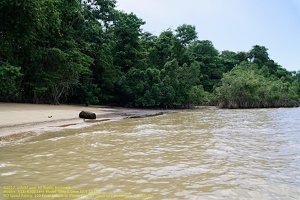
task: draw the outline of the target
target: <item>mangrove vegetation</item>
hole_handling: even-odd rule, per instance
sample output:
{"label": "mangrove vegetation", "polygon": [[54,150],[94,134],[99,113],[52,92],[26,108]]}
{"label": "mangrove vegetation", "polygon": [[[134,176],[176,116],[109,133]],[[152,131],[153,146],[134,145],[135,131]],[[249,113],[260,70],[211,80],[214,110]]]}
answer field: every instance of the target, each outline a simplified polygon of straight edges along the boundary
{"label": "mangrove vegetation", "polygon": [[298,106],[300,97],[300,72],[288,71],[269,57],[267,47],[256,45],[247,52],[218,51],[211,41],[199,39],[195,26],[186,24],[181,25],[174,30],[168,29],[157,35],[144,31],[141,27],[146,23],[133,13],[126,13],[115,8],[116,0],[87,0],[83,1],[75,0],[0,0],[0,101],[13,102],[48,103],[54,104],[65,103],[96,104],[110,104],[134,107],[160,107],[164,108],[189,107],[196,105],[216,105],[226,108],[242,108]]}

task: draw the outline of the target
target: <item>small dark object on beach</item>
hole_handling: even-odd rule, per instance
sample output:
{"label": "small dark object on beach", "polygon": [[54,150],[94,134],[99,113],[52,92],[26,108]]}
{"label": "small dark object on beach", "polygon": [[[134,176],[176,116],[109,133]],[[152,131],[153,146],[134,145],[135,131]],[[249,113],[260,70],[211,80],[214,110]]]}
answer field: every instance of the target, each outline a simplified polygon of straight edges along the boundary
{"label": "small dark object on beach", "polygon": [[96,114],[89,111],[82,111],[79,113],[79,117],[85,119],[96,119]]}

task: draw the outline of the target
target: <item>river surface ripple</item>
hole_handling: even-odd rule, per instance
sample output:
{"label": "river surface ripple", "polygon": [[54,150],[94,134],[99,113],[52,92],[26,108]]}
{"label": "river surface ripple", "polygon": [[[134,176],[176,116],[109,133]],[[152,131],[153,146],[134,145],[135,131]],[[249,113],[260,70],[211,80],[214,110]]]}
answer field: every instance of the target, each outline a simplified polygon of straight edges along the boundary
{"label": "river surface ripple", "polygon": [[108,122],[92,127],[80,129],[66,129],[59,132],[53,132],[45,133],[25,141],[0,146],[0,187],[11,185],[18,186],[23,185],[40,186],[44,185],[57,186],[69,186],[73,189],[98,189],[104,194],[147,194],[149,199],[300,199],[300,108],[281,108],[273,109],[226,110],[221,109],[211,110],[194,110],[141,119],[127,119],[119,121]]}

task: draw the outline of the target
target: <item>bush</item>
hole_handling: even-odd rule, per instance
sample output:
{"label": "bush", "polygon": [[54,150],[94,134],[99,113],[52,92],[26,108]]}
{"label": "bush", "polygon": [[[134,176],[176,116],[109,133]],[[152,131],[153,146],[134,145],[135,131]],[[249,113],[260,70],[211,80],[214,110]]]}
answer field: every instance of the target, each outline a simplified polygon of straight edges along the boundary
{"label": "bush", "polygon": [[299,97],[297,94],[296,88],[291,85],[290,83],[279,80],[272,80],[261,75],[257,69],[255,65],[250,63],[251,64],[243,64],[234,68],[229,72],[225,74],[221,81],[221,86],[215,89],[214,96],[215,101],[217,102],[219,107],[226,108],[258,108],[265,107],[263,108],[276,107],[288,107],[299,106]]}
{"label": "bush", "polygon": [[20,72],[21,68],[19,67],[12,66],[8,64],[3,64],[1,65],[0,66],[0,100],[4,100],[4,101],[15,98],[19,96],[19,92],[18,85],[17,86],[18,80],[22,75]]}

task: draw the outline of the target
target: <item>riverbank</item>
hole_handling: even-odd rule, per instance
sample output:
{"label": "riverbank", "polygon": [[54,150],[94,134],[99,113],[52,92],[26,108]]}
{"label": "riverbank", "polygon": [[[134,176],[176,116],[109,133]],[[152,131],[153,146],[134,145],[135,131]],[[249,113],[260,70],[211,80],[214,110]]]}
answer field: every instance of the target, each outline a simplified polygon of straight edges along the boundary
{"label": "riverbank", "polygon": [[[0,103],[0,141],[5,141],[7,142],[17,140],[35,135],[39,133],[54,130],[59,130],[67,127],[80,128],[94,124],[98,124],[104,121],[115,120],[126,118],[133,118],[154,116],[166,113],[174,112],[174,110],[161,110],[133,109],[116,107],[100,106],[93,106],[69,105],[56,105],[34,104],[4,103]],[[78,115],[83,110],[94,112],[97,116],[97,120],[86,120],[80,119]]]}

